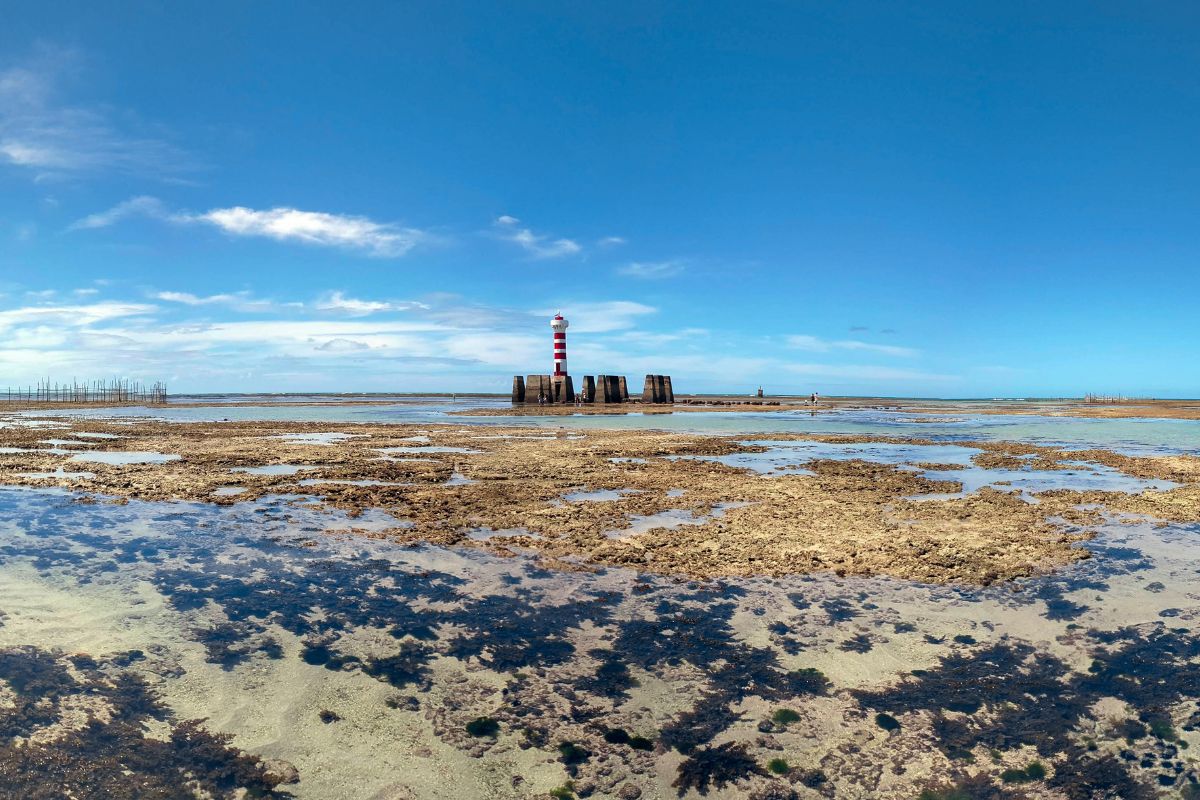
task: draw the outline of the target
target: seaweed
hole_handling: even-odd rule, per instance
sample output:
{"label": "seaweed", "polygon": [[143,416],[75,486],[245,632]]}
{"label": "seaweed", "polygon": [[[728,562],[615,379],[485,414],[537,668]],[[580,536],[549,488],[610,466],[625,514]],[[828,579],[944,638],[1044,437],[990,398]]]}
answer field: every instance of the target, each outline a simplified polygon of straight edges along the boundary
{"label": "seaweed", "polygon": [[772,716],[773,722],[782,725],[786,725],[790,723],[800,721],[801,715],[792,709],[788,708],[781,708],[776,710]]}
{"label": "seaweed", "polygon": [[875,715],[875,721],[877,726],[888,732],[896,731],[902,728],[901,723],[893,716],[884,712],[881,712]]}
{"label": "seaweed", "polygon": [[627,699],[629,695],[628,690],[637,686],[638,682],[631,674],[627,665],[604,651],[593,650],[590,654],[597,657],[603,656],[604,660],[597,668],[594,676],[580,678],[575,683],[575,688],[599,696],[616,699]]}
{"label": "seaweed", "polygon": [[672,785],[681,797],[693,788],[701,795],[706,795],[710,787],[721,789],[728,785],[755,775],[765,775],[766,771],[746,752],[746,745],[731,742],[720,745],[696,750],[679,765],[676,779]]}
{"label": "seaweed", "polygon": [[577,776],[578,766],[591,758],[592,753],[586,749],[575,744],[572,742],[567,741],[560,743],[558,748],[560,755],[559,759],[565,766],[567,774],[573,777]]}
{"label": "seaweed", "polygon": [[414,643],[404,643],[398,653],[383,658],[369,659],[363,663],[363,672],[399,688],[414,684],[423,689],[428,688],[430,671],[426,665],[432,653],[430,648]]}
{"label": "seaweed", "polygon": [[[141,678],[108,661],[89,656],[76,657],[76,666],[83,665],[78,679],[66,670],[67,657],[30,647],[0,649],[0,676],[12,687],[17,703],[0,709],[0,775],[4,776],[3,796],[34,800],[55,800],[67,796],[88,800],[123,797],[152,797],[167,800],[189,800],[199,795],[230,800],[244,792],[255,797],[291,797],[277,786],[282,780],[258,759],[231,747],[231,735],[208,733],[199,721],[176,721]],[[63,703],[72,697],[99,697],[112,709],[109,721],[93,716],[81,730],[66,730],[44,739],[29,739],[18,745],[13,737],[30,735],[58,722]],[[166,739],[147,737],[145,723],[152,719],[167,723],[169,735]]]}
{"label": "seaweed", "polygon": [[605,741],[612,744],[628,744],[630,740],[630,736],[624,729],[609,729],[604,734]]}
{"label": "seaweed", "polygon": [[1039,762],[1035,761],[1024,768],[1012,768],[1004,770],[1000,775],[1001,782],[1011,784],[1021,784],[1044,780],[1046,776],[1046,771],[1044,766]]}
{"label": "seaweed", "polygon": [[861,654],[869,652],[873,649],[873,643],[869,635],[865,634],[859,634],[842,642],[839,646],[839,650],[846,652],[852,652]]}
{"label": "seaweed", "polygon": [[475,737],[490,737],[494,738],[499,732],[499,724],[495,719],[485,716],[481,716],[467,723],[465,727],[468,734]]}

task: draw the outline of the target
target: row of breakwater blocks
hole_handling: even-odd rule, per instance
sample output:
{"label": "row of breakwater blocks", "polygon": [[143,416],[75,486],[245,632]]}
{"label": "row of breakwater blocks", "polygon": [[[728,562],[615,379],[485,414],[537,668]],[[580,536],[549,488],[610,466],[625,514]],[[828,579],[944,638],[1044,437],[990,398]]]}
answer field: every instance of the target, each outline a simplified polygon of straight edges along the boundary
{"label": "row of breakwater blocks", "polygon": [[[626,376],[600,375],[595,377],[583,376],[580,394],[576,395],[572,377],[565,375],[531,375],[524,377],[518,375],[513,377],[512,400],[513,404],[569,404],[577,402],[611,404],[632,402],[629,395]],[[640,403],[671,404],[675,402],[671,377],[664,375],[646,375]]]}

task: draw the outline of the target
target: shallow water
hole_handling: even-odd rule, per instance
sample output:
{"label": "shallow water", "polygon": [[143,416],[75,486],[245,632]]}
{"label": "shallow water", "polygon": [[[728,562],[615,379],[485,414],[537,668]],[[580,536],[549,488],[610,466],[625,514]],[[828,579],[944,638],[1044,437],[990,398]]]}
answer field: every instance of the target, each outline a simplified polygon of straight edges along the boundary
{"label": "shallow water", "polygon": [[[943,441],[988,439],[1018,441],[1077,448],[1100,447],[1134,455],[1200,452],[1200,420],[1146,419],[1093,419],[1015,414],[1003,415],[956,413],[952,416],[915,414],[873,409],[814,413],[802,411],[758,412],[696,412],[598,415],[495,417],[448,416],[472,408],[509,408],[508,400],[478,399],[452,402],[440,397],[394,405],[338,406],[316,403],[294,406],[215,405],[211,407],[86,409],[71,413],[82,418],[95,417],[116,419],[145,417],[181,421],[259,420],[335,422],[451,423],[467,425],[522,425],[551,428],[659,429],[730,435],[753,435],[774,432],[911,436]],[[22,418],[33,422],[41,412],[28,412]]]}
{"label": "shallow water", "polygon": [[256,467],[239,467],[231,468],[231,472],[257,475],[280,476],[287,476],[296,474],[302,471],[316,469],[319,467],[308,465],[278,464]]}
{"label": "shallow water", "polygon": [[[163,707],[144,727],[157,736],[188,719],[203,719],[206,732],[231,734],[233,748],[295,764],[300,783],[281,787],[297,798],[524,798],[574,783],[577,794],[609,799],[632,785],[646,798],[749,796],[787,785],[804,797],[915,799],[923,788],[967,783],[975,773],[999,788],[1001,771],[1046,764],[1050,789],[1067,796],[1174,797],[1197,780],[1195,754],[1200,752],[1200,527],[1115,517],[1087,547],[1094,556],[1054,575],[985,588],[927,586],[890,579],[852,579],[826,575],[697,583],[615,569],[549,570],[525,555],[502,559],[473,550],[401,545],[361,536],[411,524],[375,510],[354,518],[310,507],[307,497],[273,498],[222,507],[179,503],[79,504],[68,493],[0,488],[0,768],[16,776],[44,769],[5,744],[3,731],[30,728],[47,758],[108,764],[100,743],[49,733],[79,715],[59,694],[15,707],[5,701],[27,674],[93,676],[77,697],[94,698],[125,674],[146,681]],[[769,452],[718,457],[765,476],[800,471],[812,458],[869,459],[964,483],[964,493],[989,485],[1029,494],[1053,487],[1137,491],[1158,486],[1093,464],[1065,470],[984,470],[970,464],[977,451],[954,442],[992,438],[1106,447],[1133,453],[1197,452],[1195,423],[958,415],[923,424],[888,411],[819,415],[737,413],[511,419],[445,417],[446,403],[419,407],[261,409],[328,420],[452,422],[456,424],[668,428],[732,434],[769,443]],[[919,435],[950,446],[770,442],[770,431]],[[612,535],[632,538],[653,527],[696,524],[704,518],[682,511],[638,518]],[[182,784],[198,765],[161,761],[154,779]],[[143,734],[105,724],[101,734],[128,751]],[[775,757],[788,761],[787,778],[773,778],[764,766]],[[240,471],[294,473],[310,467],[276,465]],[[566,502],[604,502],[584,487]],[[471,531],[479,541],[526,531]],[[202,763],[215,775],[229,765],[223,756]],[[212,409],[167,409],[174,419]],[[389,450],[436,453],[432,446]],[[236,406],[220,413],[261,413]]]}
{"label": "shallow water", "polygon": [[181,459],[179,455],[137,451],[103,451],[101,452],[82,452],[73,454],[69,461],[78,462],[90,462],[115,465],[157,464]]}
{"label": "shallow water", "polygon": [[[736,453],[718,456],[687,456],[670,458],[714,461],[736,467],[753,470],[767,476],[794,474],[812,474],[803,466],[813,460],[859,460],[903,466],[933,480],[951,480],[963,483],[963,491],[956,494],[939,494],[928,499],[942,499],[974,493],[985,487],[1012,489],[1025,494],[1060,489],[1138,493],[1148,490],[1168,490],[1178,485],[1170,481],[1135,478],[1108,466],[1078,462],[1063,462],[1075,468],[1063,470],[982,468],[972,465],[972,458],[983,452],[979,449],[955,445],[927,445],[880,443],[855,443],[851,444],[793,441],[752,440],[747,443],[767,447],[765,452]],[[960,467],[956,469],[923,469],[920,464]]]}
{"label": "shallow water", "polygon": [[[295,764],[301,781],[286,788],[297,798],[526,797],[574,782],[610,798],[628,784],[663,800],[733,775],[745,792],[780,780],[755,774],[769,758],[784,757],[800,780],[827,787],[838,797],[916,797],[918,787],[958,772],[964,748],[995,752],[1005,766],[1042,760],[1065,792],[1101,775],[1113,786],[1170,779],[1175,790],[1194,779],[1200,715],[1193,690],[1200,685],[1196,526],[1158,526],[1141,519],[1115,520],[1089,547],[1096,556],[1054,576],[984,589],[924,586],[895,580],[815,576],[699,584],[611,569],[592,572],[547,571],[525,557],[502,559],[466,549],[400,546],[335,532],[396,523],[384,514],[353,519],[276,499],[222,508],[186,503],[78,504],[65,492],[0,488],[0,678],[52,672],[64,658],[100,664],[97,680],[137,675],[160,697],[166,726],[204,717],[206,731],[233,733],[233,747]],[[45,751],[57,759],[89,758],[93,746],[69,737]],[[466,726],[483,717],[496,721],[496,735],[471,736]],[[642,749],[600,734],[617,729],[648,742]],[[796,712],[792,721],[772,722],[782,708]],[[884,729],[876,714],[888,715],[900,729]],[[889,762],[907,765],[901,774],[878,769]],[[43,691],[22,678],[23,693]]]}

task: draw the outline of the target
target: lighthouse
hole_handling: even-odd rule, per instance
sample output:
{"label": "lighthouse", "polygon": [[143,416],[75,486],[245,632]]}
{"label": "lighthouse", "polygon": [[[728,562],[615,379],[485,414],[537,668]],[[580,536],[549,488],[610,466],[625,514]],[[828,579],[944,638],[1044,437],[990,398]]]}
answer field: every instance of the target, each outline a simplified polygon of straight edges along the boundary
{"label": "lighthouse", "polygon": [[553,332],[553,339],[554,349],[553,353],[554,365],[554,377],[568,376],[566,350],[566,330],[570,324],[559,312],[549,321]]}

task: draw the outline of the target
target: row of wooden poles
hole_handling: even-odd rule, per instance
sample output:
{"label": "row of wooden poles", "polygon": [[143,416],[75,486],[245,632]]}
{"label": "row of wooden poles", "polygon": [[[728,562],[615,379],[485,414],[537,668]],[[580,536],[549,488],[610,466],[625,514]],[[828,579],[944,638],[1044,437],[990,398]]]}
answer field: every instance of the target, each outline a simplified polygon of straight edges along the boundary
{"label": "row of wooden poles", "polygon": [[11,403],[90,403],[105,404],[128,403],[165,404],[167,397],[166,385],[162,381],[149,384],[127,379],[117,379],[82,382],[73,379],[70,383],[51,382],[49,378],[24,387],[9,387],[4,397]]}

